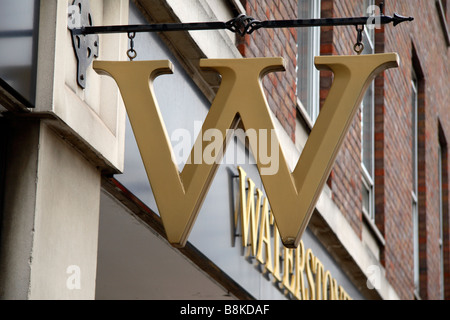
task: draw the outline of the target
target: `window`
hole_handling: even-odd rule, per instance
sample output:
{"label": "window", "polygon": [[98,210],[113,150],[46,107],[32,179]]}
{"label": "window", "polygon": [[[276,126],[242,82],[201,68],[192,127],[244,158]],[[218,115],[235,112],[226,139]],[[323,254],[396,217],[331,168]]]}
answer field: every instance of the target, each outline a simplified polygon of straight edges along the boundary
{"label": "window", "polygon": [[[366,50],[362,53],[374,53],[375,51],[375,30],[376,26],[374,25],[367,25],[369,26],[365,26],[364,31],[365,36],[363,38],[363,42],[365,49]],[[374,16],[379,14],[379,7],[375,6],[375,0],[365,0],[364,3],[364,15]]]}
{"label": "window", "polygon": [[[320,87],[320,74],[314,65],[314,57],[320,55],[320,27],[315,27],[311,28],[298,28],[298,63],[297,86],[297,94],[300,101],[308,115],[312,123],[314,123],[319,113],[320,97],[319,93]],[[321,7],[320,0],[313,0],[309,1],[298,1],[298,15],[299,19],[303,19],[320,18]]]}
{"label": "window", "polygon": [[450,34],[448,25],[447,4],[447,0],[436,0],[435,2],[441,25],[445,41],[446,41],[447,46],[450,46]]}
{"label": "window", "polygon": [[449,285],[448,276],[446,280],[445,276],[449,271],[449,222],[449,197],[448,168],[448,152],[446,138],[443,130],[439,122],[439,134],[438,157],[438,167],[439,207],[440,229],[439,243],[440,247],[440,299],[449,299]]}
{"label": "window", "polygon": [[438,9],[440,15],[444,18],[446,23],[447,23],[447,17],[448,19],[447,10],[447,0],[436,0],[436,5]]}
{"label": "window", "polygon": [[26,0],[22,1],[6,0],[2,0],[0,14],[0,78],[26,99],[33,104],[35,99],[35,79],[37,64],[37,49],[39,13],[40,0]]}
{"label": "window", "polygon": [[[363,185],[362,189],[363,201],[362,208],[363,212],[371,221],[375,222],[374,179],[374,111],[375,102],[374,97],[374,82],[372,82],[365,95],[361,107],[361,119],[362,163],[362,175]],[[370,28],[366,26],[364,29],[364,38],[363,36],[364,49],[363,54],[371,54],[375,53],[375,35],[374,28]],[[374,6],[374,0],[365,0],[365,11],[373,7],[370,6]]]}
{"label": "window", "polygon": [[444,153],[441,144],[439,144],[438,149],[438,168],[439,190],[439,206],[440,228],[439,244],[440,248],[440,296],[443,301],[445,298],[445,293],[444,270],[445,266],[444,261],[444,207],[443,184],[443,176],[444,172],[443,167],[443,163],[445,162],[443,158]]}
{"label": "window", "polygon": [[419,257],[419,224],[418,201],[418,81],[414,72],[413,72],[411,84],[412,100],[412,149],[412,210],[413,232],[414,263],[414,279],[415,293],[419,293],[420,282]]}

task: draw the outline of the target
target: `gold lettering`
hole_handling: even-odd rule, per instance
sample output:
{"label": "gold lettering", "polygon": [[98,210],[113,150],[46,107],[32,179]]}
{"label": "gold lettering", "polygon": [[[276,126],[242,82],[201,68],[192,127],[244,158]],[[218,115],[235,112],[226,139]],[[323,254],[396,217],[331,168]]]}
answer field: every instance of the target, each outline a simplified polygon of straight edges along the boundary
{"label": "gold lettering", "polygon": [[[256,256],[256,260],[264,266],[263,272],[272,274],[274,283],[281,282],[285,295],[290,295],[299,300],[347,300],[351,298],[332,276],[330,272],[326,271],[321,261],[316,257],[311,249],[305,250],[304,242],[300,241],[299,246],[295,249],[283,247],[283,264],[280,263],[281,243],[279,234],[274,217],[270,212],[268,200],[260,189],[255,188],[255,184],[241,167],[238,167],[240,182],[240,204],[241,217],[235,216],[235,223],[241,222],[242,244],[245,247],[251,246],[246,254]],[[273,238],[273,249],[272,246],[272,236]]]}
{"label": "gold lettering", "polygon": [[339,296],[339,300],[350,300],[350,298],[346,291],[344,290],[342,286],[339,286],[338,288]]}
{"label": "gold lettering", "polygon": [[303,241],[300,241],[299,247],[297,248],[296,253],[296,275],[295,292],[294,296],[299,300],[304,299],[302,300],[307,300],[308,297],[306,293],[306,287],[304,278],[305,264],[306,263],[305,256],[305,251]]}
{"label": "gold lettering", "polygon": [[[315,283],[313,275],[314,272],[315,274],[315,266],[316,266],[315,262],[316,258],[313,254],[311,249],[308,249],[306,253],[306,273],[308,282],[309,292],[307,295],[307,299],[305,300],[316,300],[315,289]],[[305,291],[306,295],[307,291]]]}
{"label": "gold lettering", "polygon": [[[263,203],[263,208],[262,212],[260,230],[260,234],[258,244],[258,248],[257,259],[261,264],[265,264],[264,272],[273,272],[272,261],[270,226],[268,207],[269,206],[267,198],[264,198]],[[265,262],[263,256],[263,247],[265,244]]]}
{"label": "gold lettering", "polygon": [[324,279],[324,269],[323,265],[317,257],[316,256],[315,271],[316,271],[315,274],[316,296],[316,300],[325,300],[323,295],[322,288],[322,283]]}
{"label": "gold lettering", "polygon": [[331,300],[339,300],[338,289],[338,287],[336,279],[333,278],[330,286],[330,290]]}
{"label": "gold lettering", "polygon": [[250,230],[250,242],[251,247],[247,254],[255,256],[256,254],[257,236],[258,224],[260,216],[260,205],[262,196],[262,192],[258,189],[256,189],[257,197],[257,207],[255,211],[255,199],[254,195],[255,191],[255,184],[251,179],[247,179],[248,183],[248,192],[246,197],[245,190],[247,189],[245,188],[246,174],[244,170],[239,167],[240,182],[241,184],[240,188],[241,206],[241,227],[242,245],[246,248],[249,244],[249,228]]}
{"label": "gold lettering", "polygon": [[330,272],[327,270],[324,275],[322,286],[323,301],[324,300],[334,300],[334,298],[332,292],[332,280],[333,280]]}
{"label": "gold lettering", "polygon": [[282,279],[280,273],[280,237],[278,229],[276,226],[275,221],[272,214],[270,215],[270,219],[271,225],[275,226],[274,227],[274,255],[273,253],[274,259],[274,268],[273,270],[274,282],[280,282]]}
{"label": "gold lettering", "polygon": [[294,292],[295,288],[295,284],[294,271],[293,250],[293,249],[288,248],[284,247],[284,266],[283,279],[282,283],[285,289],[290,292]]}

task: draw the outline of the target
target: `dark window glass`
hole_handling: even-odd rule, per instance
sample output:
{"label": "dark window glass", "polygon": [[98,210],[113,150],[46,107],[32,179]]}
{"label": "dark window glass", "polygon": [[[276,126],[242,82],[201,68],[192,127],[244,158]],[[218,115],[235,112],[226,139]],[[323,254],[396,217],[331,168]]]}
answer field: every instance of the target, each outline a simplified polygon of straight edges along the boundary
{"label": "dark window glass", "polygon": [[39,0],[1,0],[0,5],[0,77],[16,91],[33,104],[35,99],[36,63],[38,18]]}

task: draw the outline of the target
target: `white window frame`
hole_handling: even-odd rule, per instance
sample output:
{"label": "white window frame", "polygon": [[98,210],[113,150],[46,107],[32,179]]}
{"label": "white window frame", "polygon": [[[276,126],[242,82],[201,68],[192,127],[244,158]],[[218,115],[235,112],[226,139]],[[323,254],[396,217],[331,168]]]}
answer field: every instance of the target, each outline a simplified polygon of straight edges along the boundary
{"label": "white window frame", "polygon": [[[307,86],[307,101],[302,101],[300,94],[300,85],[297,77],[297,88],[298,104],[302,114],[306,114],[311,125],[314,125],[320,111],[320,73],[314,65],[314,57],[320,55],[320,27],[314,27],[310,28],[304,28],[298,29],[302,32],[309,32],[308,36],[312,42],[306,45],[309,45],[308,52],[306,59],[308,77]],[[321,0],[311,0],[312,9],[309,17],[301,16],[300,19],[315,19],[321,17]],[[298,56],[298,72],[300,66],[302,57]],[[298,43],[299,47],[306,44]]]}
{"label": "white window frame", "polygon": [[[363,213],[368,217],[371,222],[375,223],[375,193],[374,174],[375,170],[374,165],[375,161],[374,156],[375,152],[374,148],[375,140],[375,133],[374,135],[375,127],[374,120],[375,116],[374,112],[375,106],[375,88],[374,81],[371,82],[365,97],[361,105],[361,160],[362,174],[363,188],[362,192],[367,192],[369,195],[369,208],[363,208]],[[368,138],[371,142],[370,154],[371,160],[370,168],[367,168],[364,162],[364,141],[366,140],[364,135],[368,133],[365,131],[366,127],[364,124],[364,108],[370,108],[371,118],[370,127],[368,131],[370,136]],[[367,25],[364,29],[364,38],[363,36],[364,48],[362,54],[375,54],[375,34],[374,29],[368,28]],[[364,11],[368,11],[369,8],[375,4],[375,0],[365,0],[364,5]],[[370,96],[370,102],[366,105]]]}
{"label": "white window frame", "polygon": [[413,233],[414,262],[414,288],[416,295],[419,295],[420,289],[420,281],[419,240],[419,228],[418,195],[418,80],[413,70],[411,83],[412,97],[412,169],[412,211]]}
{"label": "white window frame", "polygon": [[367,209],[363,206],[362,211],[371,222],[375,223],[374,196],[374,182],[367,171],[363,164],[362,171],[363,192],[367,192],[369,195],[369,205]]}
{"label": "white window frame", "polygon": [[438,149],[438,168],[439,190],[439,208],[440,230],[439,240],[440,252],[440,298],[445,301],[445,279],[444,270],[445,266],[444,261],[444,223],[443,218],[444,220],[443,193],[443,180],[442,182],[443,174],[443,160],[442,162],[443,156],[442,147],[439,142]]}

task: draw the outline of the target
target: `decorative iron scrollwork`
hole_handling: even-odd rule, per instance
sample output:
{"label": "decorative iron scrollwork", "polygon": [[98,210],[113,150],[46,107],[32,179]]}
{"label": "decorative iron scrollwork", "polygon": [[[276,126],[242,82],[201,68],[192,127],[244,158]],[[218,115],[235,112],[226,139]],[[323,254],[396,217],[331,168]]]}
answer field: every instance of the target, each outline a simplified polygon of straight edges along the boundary
{"label": "decorative iron scrollwork", "polygon": [[231,31],[240,35],[241,36],[245,36],[246,34],[250,34],[262,27],[262,22],[251,17],[247,16],[243,14],[240,14],[240,15],[226,22],[226,28]]}

